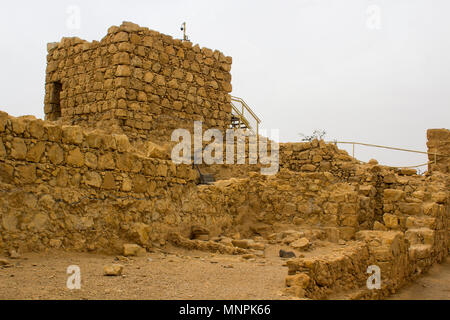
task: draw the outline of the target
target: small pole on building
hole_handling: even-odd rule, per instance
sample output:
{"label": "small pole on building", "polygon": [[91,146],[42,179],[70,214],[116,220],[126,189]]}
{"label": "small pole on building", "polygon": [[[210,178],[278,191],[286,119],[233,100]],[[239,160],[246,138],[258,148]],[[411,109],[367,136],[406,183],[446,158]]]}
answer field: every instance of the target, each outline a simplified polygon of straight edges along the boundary
{"label": "small pole on building", "polygon": [[180,29],[181,29],[182,32],[183,30],[183,41],[187,41],[189,40],[187,35],[186,34],[186,22],[183,22]]}

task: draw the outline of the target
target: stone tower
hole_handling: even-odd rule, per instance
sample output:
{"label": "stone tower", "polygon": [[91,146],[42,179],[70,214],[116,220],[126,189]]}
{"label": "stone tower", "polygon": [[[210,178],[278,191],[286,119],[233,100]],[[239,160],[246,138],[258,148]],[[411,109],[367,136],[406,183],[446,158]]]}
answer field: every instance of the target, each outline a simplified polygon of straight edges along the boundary
{"label": "stone tower", "polygon": [[179,40],[129,22],[124,22],[120,27],[114,26],[109,28],[106,36],[99,41],[90,42],[76,38],[63,38],[60,43],[48,43],[45,95],[45,116],[47,120],[57,120],[65,123],[126,133],[131,141],[148,139],[157,140],[165,140],[170,139],[171,132],[178,127],[192,130],[194,120],[203,121],[203,129],[212,128],[226,129],[231,121],[231,58],[218,51],[200,47],[188,41]]}

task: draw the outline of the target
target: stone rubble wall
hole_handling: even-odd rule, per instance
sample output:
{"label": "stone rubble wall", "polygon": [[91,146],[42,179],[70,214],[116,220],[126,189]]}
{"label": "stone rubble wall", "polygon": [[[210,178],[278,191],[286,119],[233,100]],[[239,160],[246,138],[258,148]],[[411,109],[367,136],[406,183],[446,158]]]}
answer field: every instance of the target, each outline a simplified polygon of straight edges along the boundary
{"label": "stone rubble wall", "polygon": [[[205,128],[215,128],[224,129],[229,126],[231,119],[230,93],[231,89],[231,67],[232,59],[219,51],[200,47],[188,41],[182,41],[149,29],[125,21],[120,27],[110,27],[106,36],[99,41],[90,42],[76,38],[63,38],[61,42],[49,44],[48,48],[46,78],[45,111],[47,120],[58,120],[57,108],[60,103],[61,119],[64,123],[80,125],[92,128],[99,127],[106,130],[122,132],[129,136],[131,141],[140,140],[168,141],[173,130],[177,128],[186,128],[192,130],[194,120],[202,121]],[[55,93],[58,85],[62,86],[61,93]]]}
{"label": "stone rubble wall", "polygon": [[[126,135],[108,134],[98,130],[87,130],[82,127],[58,124],[29,117],[16,118],[1,112],[0,117],[0,247],[7,249],[22,247],[23,250],[41,250],[49,246],[52,241],[65,247],[83,250],[89,248],[107,250],[112,246],[110,240],[120,238],[124,231],[132,228],[132,223],[159,222],[164,227],[152,229],[147,225],[139,227],[147,229],[141,237],[149,238],[149,231],[154,230],[152,240],[158,241],[164,238],[157,233],[164,229],[165,217],[159,214],[163,209],[176,204],[170,204],[170,200],[176,201],[182,190],[194,187],[198,177],[197,172],[187,165],[176,165],[169,160],[162,158],[150,158],[134,151]],[[172,226],[182,221],[166,222]],[[109,233],[109,238],[100,236]],[[138,241],[144,245],[147,241],[142,240]],[[158,211],[158,206],[164,208]]]}
{"label": "stone rubble wall", "polygon": [[[378,165],[377,161],[371,161],[367,164],[360,163],[351,157],[344,151],[339,150],[332,144],[315,140],[311,142],[280,144],[280,166],[299,172],[331,172],[340,183],[347,183],[365,197],[359,199],[369,204],[371,215],[365,218],[350,238],[339,237],[348,240],[357,240],[361,247],[346,248],[334,255],[318,256],[311,259],[295,259],[288,263],[290,270],[286,282],[288,290],[300,297],[317,298],[325,298],[333,293],[353,290],[352,297],[356,299],[371,298],[383,298],[398,289],[405,283],[425,272],[433,264],[443,261],[450,251],[450,204],[449,181],[444,158],[438,158],[438,165],[432,165],[433,170],[419,176],[415,169],[399,169]],[[445,152],[447,130],[428,130],[429,152]],[[382,280],[382,290],[367,290],[365,282],[369,278],[365,268],[373,263],[381,268]]]}
{"label": "stone rubble wall", "polygon": [[[439,171],[445,173],[450,173],[450,130],[446,129],[428,129],[427,132],[427,137],[428,155],[429,161],[435,162],[437,163],[430,163],[428,167],[428,171]],[[434,156],[434,153],[445,156]]]}
{"label": "stone rubble wall", "polygon": [[[317,298],[325,298],[332,293],[354,290],[351,297],[355,299],[365,299],[382,298],[394,292],[403,285],[426,271],[432,264],[442,262],[450,251],[450,195],[448,191],[447,176],[440,173],[436,173],[426,177],[420,176],[404,176],[390,173],[384,176],[385,183],[382,198],[374,199],[377,204],[381,201],[382,205],[382,220],[374,213],[375,221],[371,230],[361,230],[355,233],[351,239],[364,244],[358,253],[351,254],[355,249],[347,250],[332,256],[315,256],[312,262],[307,259],[298,259],[291,261],[289,275],[285,280],[289,290],[300,297]],[[369,276],[364,269],[360,269],[361,264],[366,268],[370,265],[380,266],[382,278],[382,285],[380,290],[367,290],[365,282]],[[359,186],[360,190],[367,194],[367,190],[371,190],[369,194],[376,195],[374,185]],[[334,273],[337,263],[340,267],[340,273]],[[322,279],[335,279],[326,283]],[[363,254],[367,251],[363,248],[367,248],[369,255]],[[381,169],[376,164],[374,168]]]}
{"label": "stone rubble wall", "polygon": [[[302,241],[290,240],[314,246],[323,240],[344,246],[332,254],[290,260],[286,286],[299,297],[326,298],[336,293],[354,290],[353,298],[380,298],[396,290],[408,281],[424,272],[434,263],[442,261],[448,254],[450,245],[448,174],[433,172],[421,177],[410,170],[402,170],[381,166],[374,162],[363,164],[355,162],[332,145],[312,142],[291,153],[286,149],[280,152],[281,168],[277,175],[265,176],[243,164],[241,177],[218,181],[211,185],[196,185],[198,174],[190,165],[174,165],[163,148],[151,144],[148,153],[135,149],[126,135],[36,119],[29,116],[16,118],[0,112],[0,250],[42,251],[52,247],[73,250],[115,253],[122,251],[124,243],[134,242],[146,248],[163,245],[175,237],[187,246],[198,245],[205,248],[241,254],[239,250],[208,242],[182,240],[190,237],[193,225],[208,229],[210,237],[239,235],[243,238],[257,236],[269,239],[285,225],[301,229]],[[366,268],[373,263],[381,268],[382,290],[365,290]],[[306,151],[315,170],[305,171],[295,156]],[[329,171],[317,164],[323,161],[332,163]],[[321,161],[311,161],[320,152]]]}
{"label": "stone rubble wall", "polygon": [[374,210],[368,197],[360,193],[357,188],[345,182],[341,182],[328,172],[309,173],[303,172],[292,172],[283,168],[276,176],[265,176],[253,171],[245,178],[217,181],[214,185],[198,187],[198,194],[189,195],[190,199],[182,209],[192,213],[199,210],[215,214],[222,212],[236,218],[234,227],[240,229],[241,234],[249,236],[253,234],[266,235],[273,232],[273,224],[280,223],[300,226],[305,225],[311,226],[318,225],[324,228],[329,227],[334,229],[344,239],[351,239],[358,230],[365,229],[371,225],[367,221],[373,220]]}

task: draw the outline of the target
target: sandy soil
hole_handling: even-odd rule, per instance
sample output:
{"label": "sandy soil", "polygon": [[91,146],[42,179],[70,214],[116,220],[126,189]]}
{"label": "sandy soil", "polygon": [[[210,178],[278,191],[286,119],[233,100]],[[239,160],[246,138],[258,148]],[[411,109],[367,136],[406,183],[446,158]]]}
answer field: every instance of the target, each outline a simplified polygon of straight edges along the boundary
{"label": "sandy soil", "polygon": [[413,283],[407,285],[400,290],[395,294],[389,297],[390,300],[450,300],[450,259],[448,258],[444,263],[435,265],[426,273],[419,278]]}
{"label": "sandy soil", "polygon": [[[23,254],[19,259],[9,260],[12,264],[7,267],[0,267],[0,299],[295,299],[283,294],[284,280],[287,274],[286,261],[278,256],[280,246],[272,245],[267,247],[265,258],[246,260],[240,256],[222,255],[198,251],[190,251],[174,247],[170,247],[146,254],[140,257],[131,257],[125,258],[87,253],[77,253],[54,250],[44,253],[33,253]],[[389,299],[450,299],[450,260],[435,266],[426,274],[394,295]],[[71,265],[78,265],[81,271],[81,290],[69,290],[66,285],[68,277],[67,268]],[[115,277],[103,276],[103,266],[111,263],[121,263],[124,267],[123,275]],[[332,248],[319,248],[305,255],[324,253]]]}
{"label": "sandy soil", "polygon": [[[275,248],[267,254],[273,258],[257,258],[253,260],[244,260],[241,256],[219,255],[197,251],[188,251],[177,248],[169,248],[162,252],[149,253],[141,257],[128,257],[129,261],[117,261],[114,256],[84,253],[71,253],[60,251],[52,251],[45,253],[34,253],[24,254],[19,260],[11,260],[13,266],[6,268],[0,268],[0,299],[289,299],[282,295],[287,268],[282,265],[286,262],[276,256]],[[66,272],[68,265],[79,265],[81,272],[81,290],[67,290],[66,283],[69,276]],[[103,265],[120,262],[124,267],[123,275],[116,277],[103,276]]]}

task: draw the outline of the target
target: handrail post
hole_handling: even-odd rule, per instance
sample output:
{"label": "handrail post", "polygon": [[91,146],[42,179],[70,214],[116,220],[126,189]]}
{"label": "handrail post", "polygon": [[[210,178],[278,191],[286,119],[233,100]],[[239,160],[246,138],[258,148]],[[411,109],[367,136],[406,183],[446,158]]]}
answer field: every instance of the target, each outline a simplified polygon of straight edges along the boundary
{"label": "handrail post", "polygon": [[257,121],[257,125],[256,132],[257,139],[259,139],[259,121]]}

